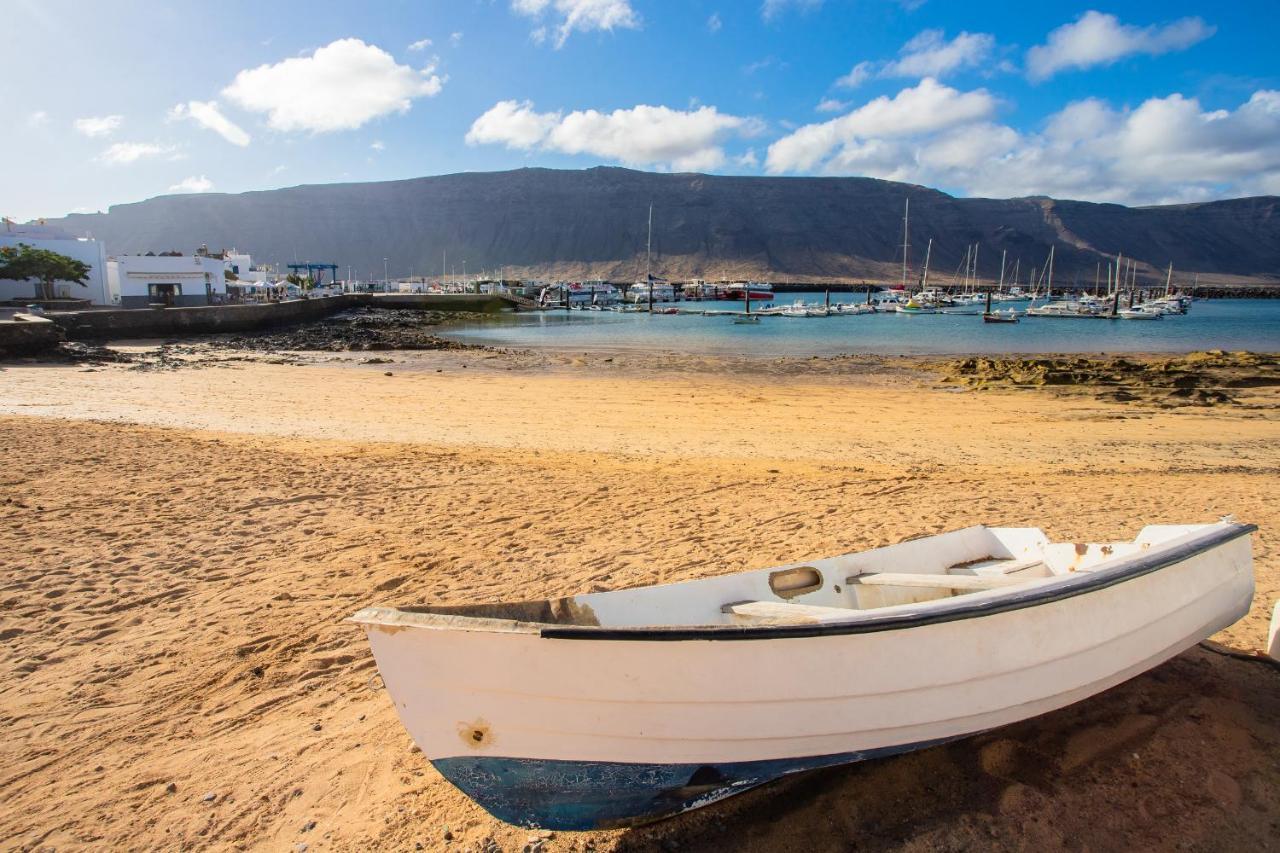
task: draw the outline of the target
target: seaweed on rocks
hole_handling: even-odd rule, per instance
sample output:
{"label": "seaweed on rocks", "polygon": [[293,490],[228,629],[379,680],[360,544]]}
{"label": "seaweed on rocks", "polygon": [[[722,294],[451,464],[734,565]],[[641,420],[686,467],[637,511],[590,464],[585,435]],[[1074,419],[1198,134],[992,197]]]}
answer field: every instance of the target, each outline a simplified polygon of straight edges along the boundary
{"label": "seaweed on rocks", "polygon": [[1079,356],[1010,357],[970,356],[931,365],[942,374],[942,382],[979,390],[994,388],[1048,388],[1062,393],[1092,391],[1099,400],[1121,403],[1148,403],[1165,407],[1210,406],[1239,403],[1235,389],[1280,386],[1280,355],[1215,350],[1178,356],[1151,358],[1091,358]]}
{"label": "seaweed on rocks", "polygon": [[214,347],[263,352],[296,351],[322,351],[443,350],[466,350],[475,346],[444,339],[432,332],[444,322],[485,317],[467,313],[361,307],[338,313],[324,319],[288,328],[233,335],[221,335],[208,339],[207,343]]}

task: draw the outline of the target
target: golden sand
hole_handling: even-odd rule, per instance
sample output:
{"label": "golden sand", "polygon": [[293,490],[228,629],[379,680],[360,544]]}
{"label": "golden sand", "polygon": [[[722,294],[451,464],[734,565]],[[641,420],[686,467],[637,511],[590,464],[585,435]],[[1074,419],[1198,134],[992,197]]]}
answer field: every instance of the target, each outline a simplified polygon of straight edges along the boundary
{"label": "golden sand", "polygon": [[[1130,538],[1143,523],[1211,521],[1228,512],[1262,527],[1254,542],[1258,592],[1251,615],[1215,638],[1239,650],[1260,649],[1280,584],[1274,532],[1280,528],[1280,393],[1255,388],[1240,405],[1171,410],[1032,391],[957,392],[912,369],[793,364],[744,371],[670,358],[652,373],[638,359],[530,361],[489,352],[395,355],[388,366],[311,356],[301,365],[230,361],[173,371],[21,365],[0,371],[1,499],[6,510],[0,549],[0,848],[327,849],[479,849],[485,838],[519,851],[531,833],[498,823],[440,778],[412,746],[379,684],[363,634],[342,620],[365,604],[524,599],[696,577],[853,550],[976,523],[1036,526],[1067,540]],[[911,849],[1139,848],[1260,849],[1273,842],[1280,815],[1280,672],[1196,649],[1136,680],[1059,713],[915,755],[800,776],[672,821],[626,832],[554,835],[543,849],[845,850],[854,846]]]}

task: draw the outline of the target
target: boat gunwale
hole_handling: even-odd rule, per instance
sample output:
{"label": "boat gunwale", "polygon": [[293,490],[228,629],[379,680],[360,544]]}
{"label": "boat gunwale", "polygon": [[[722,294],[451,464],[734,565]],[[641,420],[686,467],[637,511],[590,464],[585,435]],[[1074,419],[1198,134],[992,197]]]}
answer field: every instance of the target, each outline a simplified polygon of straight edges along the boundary
{"label": "boat gunwale", "polygon": [[722,624],[665,626],[661,625],[627,626],[561,625],[536,622],[415,611],[386,606],[369,606],[349,617],[349,621],[383,631],[395,632],[412,628],[436,630],[535,635],[543,639],[618,641],[724,641],[808,638],[903,630],[1015,611],[1068,599],[1104,589],[1160,570],[1257,531],[1258,526],[1234,521],[1171,548],[1122,558],[1122,565],[1050,579],[1051,583],[1030,583],[1026,586],[955,597],[943,603],[928,601],[926,609],[877,615],[873,610],[851,610],[849,620],[804,624],[744,625]]}
{"label": "boat gunwale", "polygon": [[1226,526],[1166,550],[1127,558],[1123,565],[1095,572],[1079,573],[1051,584],[1037,584],[1026,589],[1015,588],[1001,594],[981,599],[970,596],[958,596],[948,603],[931,607],[927,611],[874,616],[856,620],[798,625],[732,625],[611,627],[540,625],[539,636],[545,639],[619,641],[725,641],[806,638],[910,629],[1015,611],[1071,598],[1108,588],[1158,571],[1258,531],[1257,525],[1233,522]]}

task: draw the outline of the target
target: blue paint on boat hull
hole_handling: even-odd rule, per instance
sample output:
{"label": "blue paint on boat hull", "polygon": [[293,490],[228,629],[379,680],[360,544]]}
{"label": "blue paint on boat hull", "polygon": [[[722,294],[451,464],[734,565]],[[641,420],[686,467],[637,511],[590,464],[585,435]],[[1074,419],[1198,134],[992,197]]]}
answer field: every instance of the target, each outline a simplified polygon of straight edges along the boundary
{"label": "blue paint on boat hull", "polygon": [[908,752],[955,740],[951,738],[871,750],[819,756],[714,764],[653,764],[468,756],[435,759],[432,763],[442,775],[499,820],[520,826],[569,831],[594,830],[623,827],[653,821],[709,804],[789,774]]}

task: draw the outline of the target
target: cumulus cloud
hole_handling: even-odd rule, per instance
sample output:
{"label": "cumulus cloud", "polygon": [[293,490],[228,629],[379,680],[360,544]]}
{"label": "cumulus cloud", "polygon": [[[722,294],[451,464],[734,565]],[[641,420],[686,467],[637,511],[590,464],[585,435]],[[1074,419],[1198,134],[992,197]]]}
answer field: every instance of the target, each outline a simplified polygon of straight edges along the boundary
{"label": "cumulus cloud", "polygon": [[555,48],[559,49],[574,31],[584,32],[620,29],[634,29],[640,27],[640,18],[631,5],[630,0],[511,0],[511,7],[514,12],[538,20],[547,22],[535,29],[532,34],[535,41],[541,42],[552,36]]}
{"label": "cumulus cloud", "polygon": [[997,100],[984,89],[962,92],[926,77],[915,87],[904,89],[892,98],[881,96],[843,116],[822,123],[806,125],[769,145],[765,168],[771,173],[806,172],[825,166],[825,170],[843,171],[847,164],[866,154],[883,155],[883,148],[867,151],[867,144],[874,141],[934,133],[950,127],[985,119],[995,112]]}
{"label": "cumulus cloud", "polygon": [[727,161],[722,142],[732,136],[751,136],[762,129],[757,120],[724,114],[711,105],[685,111],[659,106],[640,105],[607,113],[594,110],[538,113],[531,102],[502,101],[475,120],[466,137],[468,144],[502,144],[510,148],[526,150],[537,148],[568,154],[588,154],[635,166],[654,166],[684,171],[716,170]]}
{"label": "cumulus cloud", "polygon": [[381,152],[385,150],[385,144],[380,140],[376,140],[371,143],[369,147],[373,150],[377,152]]}
{"label": "cumulus cloud", "polygon": [[202,174],[198,176],[191,176],[186,178],[177,184],[170,186],[168,191],[172,193],[203,193],[211,191],[214,186],[212,181]]}
{"label": "cumulus cloud", "polygon": [[542,143],[561,118],[561,113],[537,113],[531,101],[506,100],[496,104],[473,122],[465,138],[468,145],[491,144],[502,144],[509,148],[528,150]]}
{"label": "cumulus cloud", "polygon": [[1198,17],[1186,17],[1165,25],[1141,27],[1121,23],[1116,16],[1090,10],[1074,22],[1057,28],[1049,34],[1046,44],[1034,46],[1028,50],[1026,58],[1027,74],[1034,81],[1041,81],[1064,69],[1081,69],[1113,63],[1124,57],[1137,54],[1157,55],[1185,49],[1212,36],[1216,29]]}
{"label": "cumulus cloud", "polygon": [[1196,99],[1177,94],[1149,99],[1133,109],[1118,109],[1097,98],[1073,102],[1051,116],[1035,131],[1022,133],[991,120],[991,110],[942,108],[943,101],[956,105],[965,93],[935,91],[932,97],[942,111],[931,124],[893,121],[893,112],[906,90],[872,115],[863,107],[834,121],[802,128],[771,146],[765,166],[772,172],[817,170],[827,174],[854,174],[940,186],[970,195],[998,197],[1040,195],[1130,204],[1172,203],[1233,196],[1274,193],[1280,186],[1280,91],[1260,90],[1234,110],[1204,110]]}
{"label": "cumulus cloud", "polygon": [[787,12],[793,10],[801,12],[808,12],[818,9],[823,4],[823,0],[763,0],[761,7],[761,16],[766,21],[772,21]]}
{"label": "cumulus cloud", "polygon": [[408,50],[413,51],[423,51],[434,43],[431,38],[423,38],[408,45]]}
{"label": "cumulus cloud", "polygon": [[991,34],[962,32],[948,42],[942,30],[930,29],[921,32],[906,43],[900,51],[900,58],[887,64],[881,71],[881,77],[941,77],[953,71],[977,66],[987,60],[995,46],[995,39]]}
{"label": "cumulus cloud", "polygon": [[419,70],[398,63],[386,51],[355,38],[346,38],[317,49],[313,54],[241,71],[223,92],[225,97],[247,110],[266,114],[269,126],[280,131],[309,131],[317,133],[355,129],[375,119],[392,113],[409,111],[413,99],[437,95],[445,84],[431,63]]}
{"label": "cumulus cloud", "polygon": [[109,136],[123,124],[123,118],[120,114],[103,116],[78,118],[73,123],[74,128],[78,133],[91,138]]}
{"label": "cumulus cloud", "polygon": [[840,100],[833,98],[823,98],[815,107],[816,111],[821,112],[841,112],[849,108],[850,102]]}
{"label": "cumulus cloud", "polygon": [[30,113],[27,118],[26,125],[31,128],[38,128],[48,123],[48,115],[46,111],[41,110]]}
{"label": "cumulus cloud", "polygon": [[191,101],[176,105],[169,111],[168,117],[170,121],[189,120],[200,126],[218,133],[227,142],[240,147],[247,147],[251,141],[249,134],[225,116],[221,111],[216,101]]}
{"label": "cumulus cloud", "polygon": [[722,21],[718,11],[710,15],[706,23],[707,29],[712,33],[718,32],[722,27]]}
{"label": "cumulus cloud", "polygon": [[128,164],[143,159],[147,159],[164,155],[172,155],[177,151],[174,147],[156,143],[134,142],[120,142],[112,145],[101,153],[97,158],[102,162],[112,165]]}

